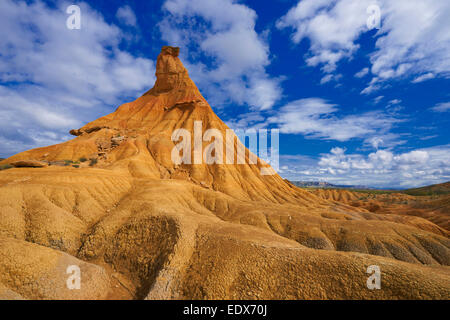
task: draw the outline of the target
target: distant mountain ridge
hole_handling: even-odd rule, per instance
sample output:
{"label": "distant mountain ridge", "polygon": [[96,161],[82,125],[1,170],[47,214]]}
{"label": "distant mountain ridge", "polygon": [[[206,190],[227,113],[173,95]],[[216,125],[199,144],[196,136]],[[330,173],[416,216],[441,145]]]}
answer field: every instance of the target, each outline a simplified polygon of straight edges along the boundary
{"label": "distant mountain ridge", "polygon": [[444,183],[427,186],[405,190],[404,193],[411,195],[419,195],[417,196],[424,195],[422,196],[428,195],[450,194],[450,181]]}
{"label": "distant mountain ridge", "polygon": [[376,190],[384,191],[389,192],[397,192],[404,193],[410,195],[421,196],[446,194],[450,194],[450,181],[444,183],[425,186],[416,188],[406,189],[400,189],[378,188],[370,187],[362,185],[337,185],[333,184],[323,181],[289,181],[289,182],[298,187],[308,188],[341,189]]}
{"label": "distant mountain ridge", "polygon": [[298,187],[308,187],[329,188],[333,188],[352,189],[375,189],[370,187],[361,185],[337,185],[322,181],[289,181],[289,182]]}

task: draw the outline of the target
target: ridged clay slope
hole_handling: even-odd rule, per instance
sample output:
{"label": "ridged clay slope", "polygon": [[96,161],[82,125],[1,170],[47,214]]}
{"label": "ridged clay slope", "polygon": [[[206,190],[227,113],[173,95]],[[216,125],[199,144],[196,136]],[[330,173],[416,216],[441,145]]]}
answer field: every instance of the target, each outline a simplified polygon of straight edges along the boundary
{"label": "ridged clay slope", "polygon": [[[427,220],[417,217],[378,214],[319,197],[292,185],[277,175],[261,175],[261,169],[269,166],[259,159],[257,164],[248,164],[250,155],[246,152],[246,164],[176,165],[171,161],[171,152],[175,144],[170,138],[174,130],[182,128],[192,131],[195,121],[202,121],[204,131],[213,127],[224,134],[228,128],[215,114],[188,75],[178,56],[179,48],[163,47],[157,61],[156,82],[153,88],[133,102],[122,105],[114,112],[71,132],[76,138],[61,144],[27,151],[4,160],[2,164],[23,160],[45,161],[51,166],[40,168],[14,168],[0,172],[0,294],[28,298],[86,298],[90,299],[127,298],[189,298],[298,299],[449,298],[450,280],[450,243],[446,231]],[[89,279],[80,291],[64,289],[66,276],[64,266],[78,263]],[[366,286],[368,265],[379,265],[383,275],[383,290],[368,290]],[[96,159],[89,167],[85,161],[74,167],[61,165],[62,161],[77,161],[81,158]]]}
{"label": "ridged clay slope", "polygon": [[[357,208],[362,208],[378,214],[390,214],[421,217],[433,223],[446,230],[448,236],[450,233],[450,195],[446,194],[422,195],[412,195],[401,193],[395,193],[357,192],[339,189],[308,189],[311,193],[325,199],[347,204]],[[448,184],[442,184],[443,187]]]}

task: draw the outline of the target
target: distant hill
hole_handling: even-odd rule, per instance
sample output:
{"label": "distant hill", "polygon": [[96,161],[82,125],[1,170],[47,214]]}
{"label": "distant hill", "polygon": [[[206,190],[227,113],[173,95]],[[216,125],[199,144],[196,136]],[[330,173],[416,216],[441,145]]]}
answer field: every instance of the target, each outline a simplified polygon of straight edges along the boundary
{"label": "distant hill", "polygon": [[427,186],[418,188],[410,189],[404,191],[402,192],[409,195],[420,196],[426,196],[435,195],[450,194],[450,181],[444,183]]}
{"label": "distant hill", "polygon": [[337,185],[326,182],[312,181],[288,181],[298,187],[307,188],[339,189],[350,189],[357,192],[370,193],[389,193],[396,192],[414,196],[422,196],[443,195],[450,194],[450,181],[444,183],[427,186],[422,187],[403,190],[384,189],[380,189],[357,185]]}
{"label": "distant hill", "polygon": [[356,185],[337,185],[326,182],[316,181],[288,181],[298,187],[311,188],[327,188],[348,189],[373,189],[371,188],[366,186]]}
{"label": "distant hill", "polygon": [[326,182],[308,181],[289,181],[296,186],[301,187],[314,187],[331,188],[336,186]]}

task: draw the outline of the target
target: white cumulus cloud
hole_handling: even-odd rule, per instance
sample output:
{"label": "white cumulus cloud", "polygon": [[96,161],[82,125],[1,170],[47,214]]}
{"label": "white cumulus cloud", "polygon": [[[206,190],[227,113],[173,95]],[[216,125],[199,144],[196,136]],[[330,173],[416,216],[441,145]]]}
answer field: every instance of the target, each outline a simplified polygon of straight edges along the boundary
{"label": "white cumulus cloud", "polygon": [[355,77],[358,78],[362,78],[367,75],[368,75],[369,71],[369,68],[365,67],[367,68],[364,68],[355,74]]}
{"label": "white cumulus cloud", "polygon": [[368,139],[375,136],[380,136],[387,135],[392,127],[401,120],[388,115],[381,111],[374,111],[337,117],[336,113],[339,111],[338,106],[320,98],[307,98],[290,102],[286,105],[280,108],[274,116],[268,118],[268,123],[276,123],[283,133],[302,134],[308,138],[334,140],[341,141],[347,141],[354,138],[364,139]]}
{"label": "white cumulus cloud", "polygon": [[[369,17],[366,9],[371,5],[376,4],[380,8],[381,16],[381,26],[376,35],[375,51],[370,54],[371,72],[374,76],[370,84],[362,93],[369,94],[382,88],[381,83],[388,79],[408,77],[416,77],[412,81],[416,83],[437,77],[450,78],[450,27],[450,2],[438,0],[357,0],[302,0],[277,22],[277,26],[282,29],[288,28],[293,31],[291,38],[294,43],[298,43],[303,39],[309,39],[311,44],[309,52],[306,56],[306,63],[311,66],[322,66],[323,71],[329,73],[335,70],[339,61],[352,58],[359,48],[357,41],[361,35],[369,31],[367,24]],[[364,76],[369,71],[364,69],[355,76]]]}
{"label": "white cumulus cloud", "polygon": [[[255,22],[257,18],[255,11],[244,5],[231,0],[200,0],[196,1],[180,0],[168,0],[162,5],[166,15],[159,24],[163,39],[171,45],[181,46],[185,49],[181,53],[194,79],[210,96],[213,103],[223,104],[229,101],[240,104],[245,104],[255,109],[263,110],[270,109],[281,96],[280,79],[271,79],[264,69],[270,64],[269,48],[264,35],[259,35],[255,30]],[[212,62],[210,67],[198,62],[198,55],[203,55]]]}
{"label": "white cumulus cloud", "polygon": [[134,56],[118,47],[125,36],[120,29],[105,22],[102,16],[84,3],[77,4],[81,7],[81,29],[69,30],[66,26],[66,8],[69,4],[60,3],[56,8],[50,8],[40,0],[29,3],[7,0],[1,0],[0,5],[0,28],[2,35],[0,39],[0,125],[0,156],[8,156],[25,149],[61,142],[68,138],[67,131],[111,111],[127,97],[135,97],[149,88],[154,82],[154,62],[148,59]]}
{"label": "white cumulus cloud", "polygon": [[384,188],[410,188],[440,183],[450,181],[450,145],[443,145],[429,148],[419,149],[401,153],[397,153],[387,150],[378,150],[367,155],[356,153],[348,153],[345,149],[337,147],[331,149],[329,153],[323,154],[318,159],[302,156],[280,156],[280,165],[290,168],[283,173],[283,177],[292,180],[317,181],[324,181],[341,185],[359,185]]}
{"label": "white cumulus cloud", "polygon": [[130,26],[134,26],[134,28],[137,24],[137,19],[135,14],[131,7],[127,5],[124,6],[119,8],[116,13],[116,17],[124,24]]}
{"label": "white cumulus cloud", "polygon": [[440,103],[431,108],[432,111],[437,112],[445,112],[450,111],[450,102],[446,102],[444,103]]}

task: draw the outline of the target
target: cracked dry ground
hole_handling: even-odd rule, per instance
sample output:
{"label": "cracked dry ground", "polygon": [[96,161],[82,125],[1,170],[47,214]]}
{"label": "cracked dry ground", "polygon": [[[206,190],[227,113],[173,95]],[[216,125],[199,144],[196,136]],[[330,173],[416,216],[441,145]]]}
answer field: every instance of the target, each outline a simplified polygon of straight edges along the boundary
{"label": "cracked dry ground", "polygon": [[[448,299],[450,287],[450,244],[447,231],[422,218],[391,215],[380,215],[346,206],[333,206],[292,186],[293,198],[274,201],[259,199],[240,199],[182,180],[135,178],[126,171],[90,168],[49,167],[38,169],[25,168],[8,170],[0,173],[0,296],[6,298],[45,299],[140,299],[144,298],[243,299],[320,299],[427,298]],[[379,265],[382,272],[382,290],[371,291],[366,288],[366,270],[369,265]],[[66,286],[68,265],[78,265],[81,270],[81,290],[69,290]]]}

